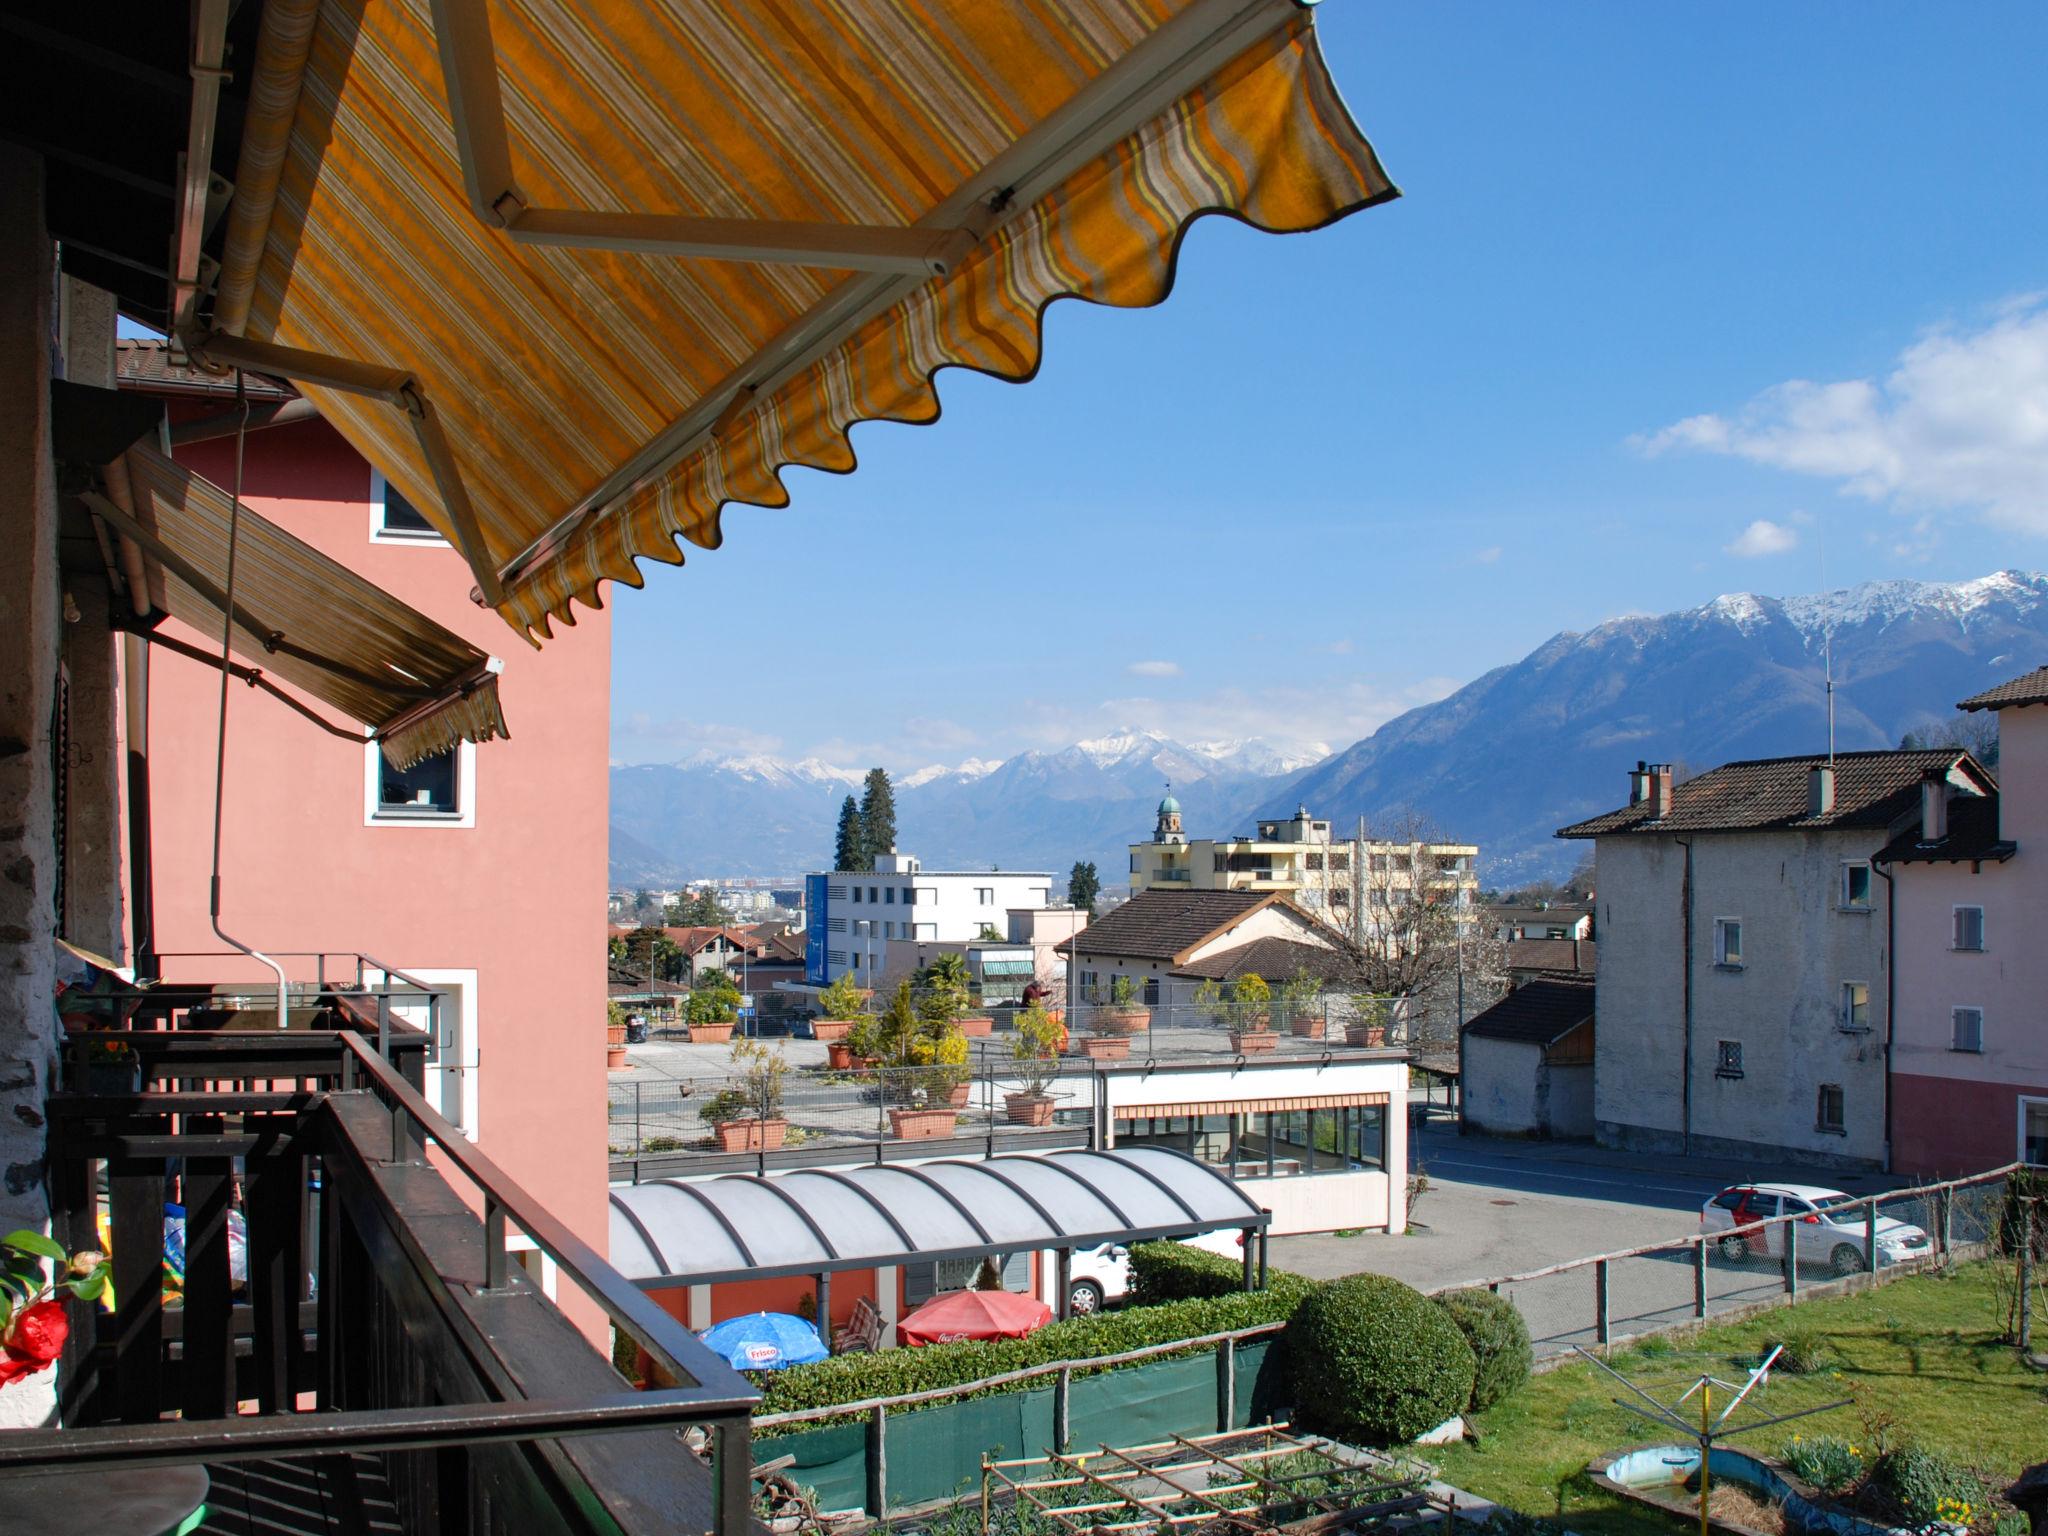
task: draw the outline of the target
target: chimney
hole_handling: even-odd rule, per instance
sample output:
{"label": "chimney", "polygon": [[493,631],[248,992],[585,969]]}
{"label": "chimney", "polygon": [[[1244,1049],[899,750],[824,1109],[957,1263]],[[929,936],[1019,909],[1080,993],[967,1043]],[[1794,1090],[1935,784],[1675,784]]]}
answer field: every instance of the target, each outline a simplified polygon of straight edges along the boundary
{"label": "chimney", "polygon": [[1632,806],[1642,803],[1648,796],[1648,766],[1645,761],[1639,760],[1634,770],[1630,771],[1629,780],[1630,787],[1628,804]]}
{"label": "chimney", "polygon": [[1921,821],[1920,842],[1924,844],[1937,844],[1945,840],[1948,834],[1948,786],[1945,775],[1937,770],[1928,770],[1921,779]]}
{"label": "chimney", "polygon": [[1648,764],[1647,771],[1647,797],[1650,807],[1650,819],[1661,819],[1671,812],[1674,771],[1671,764]]}
{"label": "chimney", "polygon": [[1832,814],[1835,806],[1835,772],[1832,764],[1817,764],[1810,768],[1809,773],[1807,814],[1810,819],[1818,819]]}

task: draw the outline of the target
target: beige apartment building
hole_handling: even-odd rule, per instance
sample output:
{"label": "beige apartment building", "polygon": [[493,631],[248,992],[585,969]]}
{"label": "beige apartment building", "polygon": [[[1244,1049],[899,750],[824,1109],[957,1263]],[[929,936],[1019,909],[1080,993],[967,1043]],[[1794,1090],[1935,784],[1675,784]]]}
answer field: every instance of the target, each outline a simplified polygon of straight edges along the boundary
{"label": "beige apartment building", "polygon": [[1159,806],[1152,840],[1130,845],[1130,888],[1134,896],[1148,889],[1226,890],[1283,894],[1304,910],[1361,938],[1375,925],[1374,909],[1389,910],[1416,900],[1446,901],[1468,912],[1477,901],[1476,845],[1333,837],[1331,822],[1312,818],[1302,806],[1291,819],[1259,822],[1253,835],[1222,839],[1186,839],[1179,804],[1169,791]]}

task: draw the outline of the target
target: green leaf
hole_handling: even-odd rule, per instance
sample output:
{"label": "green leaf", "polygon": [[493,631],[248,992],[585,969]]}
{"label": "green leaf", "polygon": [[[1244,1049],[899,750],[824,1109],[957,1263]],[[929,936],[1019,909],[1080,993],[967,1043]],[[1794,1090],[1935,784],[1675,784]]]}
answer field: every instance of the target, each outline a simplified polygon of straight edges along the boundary
{"label": "green leaf", "polygon": [[86,1277],[72,1283],[71,1288],[75,1296],[86,1301],[97,1301],[105,1291],[109,1281],[109,1275],[105,1266],[100,1266]]}
{"label": "green leaf", "polygon": [[14,1295],[25,1299],[40,1289],[40,1277],[33,1278],[9,1272],[0,1271],[0,1294]]}
{"label": "green leaf", "polygon": [[43,1234],[27,1229],[19,1229],[0,1238],[0,1245],[24,1253],[32,1254],[60,1262],[68,1261],[68,1254],[61,1244]]}

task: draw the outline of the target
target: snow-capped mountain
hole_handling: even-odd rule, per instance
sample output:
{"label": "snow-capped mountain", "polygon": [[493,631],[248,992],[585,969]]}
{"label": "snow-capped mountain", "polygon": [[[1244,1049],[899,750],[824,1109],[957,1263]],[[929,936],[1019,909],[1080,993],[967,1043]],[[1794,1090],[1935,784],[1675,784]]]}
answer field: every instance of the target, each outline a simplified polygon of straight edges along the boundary
{"label": "snow-capped mountain", "polygon": [[[1292,771],[1327,754],[1321,745],[1285,746],[1252,739],[1185,744],[1154,731],[1127,729],[1052,751],[1029,751],[1000,762],[971,758],[957,765],[932,765],[895,777],[899,846],[920,856],[928,866],[1040,868],[1063,874],[1076,859],[1094,859],[1110,881],[1124,865],[1124,844],[1149,834],[1168,781],[1190,818],[1217,819],[1276,774]],[[786,874],[819,867],[829,856],[839,807],[846,793],[859,794],[864,773],[809,759],[790,763],[770,756],[701,752],[674,764],[612,768],[612,879],[621,884],[651,883],[702,874]]]}
{"label": "snow-capped mountain", "polygon": [[1385,821],[1413,808],[1455,837],[1479,843],[1490,878],[1504,880],[1567,869],[1585,850],[1553,840],[1555,828],[1622,802],[1626,770],[1639,758],[1675,761],[1699,770],[1733,760],[1824,750],[1827,742],[1824,654],[1832,637],[1837,744],[1842,751],[1895,746],[1906,731],[1952,719],[1954,701],[2048,661],[2048,575],[2010,570],[1955,584],[1896,580],[1788,599],[1736,593],[1675,614],[1617,618],[1584,633],[1561,632],[1520,661],[1495,670],[1446,698],[1402,715],[1351,747],[1260,795],[1250,808],[1255,814],[1278,815],[1301,803],[1339,823]]}

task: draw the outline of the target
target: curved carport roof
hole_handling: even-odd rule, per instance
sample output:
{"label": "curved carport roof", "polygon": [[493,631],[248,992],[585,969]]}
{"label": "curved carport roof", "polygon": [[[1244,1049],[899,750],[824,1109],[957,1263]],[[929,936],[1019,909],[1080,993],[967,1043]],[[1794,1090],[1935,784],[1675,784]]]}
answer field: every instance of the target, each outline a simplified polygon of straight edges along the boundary
{"label": "curved carport roof", "polygon": [[1068,1150],[1046,1154],[795,1171],[771,1177],[733,1174],[699,1181],[665,1180],[616,1189],[610,1194],[610,1260],[626,1277],[648,1288],[898,1264],[1021,1250],[1089,1246],[1214,1230],[1265,1226],[1270,1217],[1229,1178],[1183,1154],[1155,1147],[1110,1151]]}

